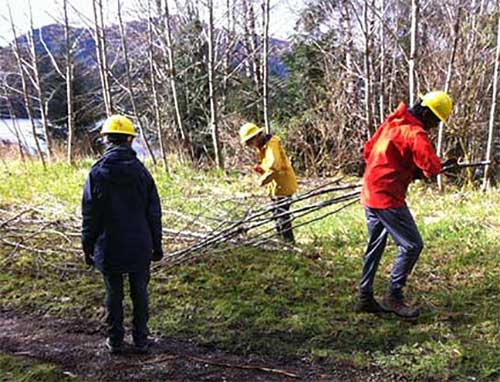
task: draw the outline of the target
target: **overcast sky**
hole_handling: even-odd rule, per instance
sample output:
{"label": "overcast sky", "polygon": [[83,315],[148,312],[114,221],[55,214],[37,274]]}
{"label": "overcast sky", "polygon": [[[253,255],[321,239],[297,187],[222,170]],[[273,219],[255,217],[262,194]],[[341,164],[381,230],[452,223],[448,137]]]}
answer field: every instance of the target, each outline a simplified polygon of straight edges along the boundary
{"label": "overcast sky", "polygon": [[[298,13],[306,0],[270,0],[271,8],[270,25],[271,35],[278,38],[285,38],[292,33]],[[10,4],[18,34],[24,33],[29,28],[29,0],[0,0],[0,46],[5,46],[7,41],[12,40],[12,34],[8,20],[8,11],[7,4]],[[62,0],[31,0],[35,28],[55,22],[55,19],[62,19]],[[70,8],[70,23],[75,26],[83,26],[82,19],[92,20],[92,0],[69,0]],[[137,8],[137,3],[144,3],[148,0],[122,0],[123,11],[126,19],[136,18],[137,12],[130,11]],[[106,18],[108,23],[113,23],[116,19],[116,10],[117,4],[116,0],[103,0],[107,11]],[[225,8],[226,0],[213,0],[216,10],[220,9],[216,14],[216,22],[225,25]],[[169,0],[173,13],[175,13],[174,1]],[[260,6],[256,6],[256,12],[260,12]],[[253,2],[257,5],[261,3],[261,0]]]}

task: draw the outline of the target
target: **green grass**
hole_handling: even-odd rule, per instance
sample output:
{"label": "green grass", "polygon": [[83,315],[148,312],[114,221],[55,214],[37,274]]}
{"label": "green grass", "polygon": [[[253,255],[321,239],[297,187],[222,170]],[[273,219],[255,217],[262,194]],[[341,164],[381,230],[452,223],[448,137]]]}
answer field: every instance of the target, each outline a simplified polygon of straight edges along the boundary
{"label": "green grass", "polygon": [[[359,204],[312,225],[299,228],[295,233],[305,253],[270,252],[247,249],[215,254],[196,264],[155,271],[151,287],[151,328],[162,335],[181,338],[190,338],[199,343],[215,346],[243,354],[249,353],[320,360],[327,365],[339,362],[362,367],[376,366],[412,381],[497,381],[500,377],[500,316],[498,310],[500,303],[500,195],[498,191],[488,193],[454,190],[442,195],[420,183],[411,187],[409,202],[426,245],[407,289],[407,294],[424,307],[424,314],[416,323],[358,315],[352,312],[366,239],[366,230],[363,209]],[[100,275],[81,266],[77,272],[62,272],[28,253],[23,252],[2,269],[0,275],[0,302],[3,306],[73,318],[102,319],[103,290]],[[28,204],[50,207],[62,213],[78,213],[82,186],[91,162],[72,167],[56,163],[47,174],[37,165],[23,166],[9,161],[9,173],[0,173],[0,204],[21,206]],[[174,225],[175,217],[169,215],[168,210],[182,210],[192,214],[215,214],[231,207],[232,202],[219,206],[214,195],[221,197],[256,193],[252,177],[243,177],[235,172],[228,175],[216,171],[208,172],[177,168],[173,178],[154,170],[166,215],[165,226]],[[384,293],[396,248],[390,244],[378,273],[376,292],[379,296]],[[55,258],[48,263],[56,266],[75,259],[69,254],[64,258]],[[0,256],[11,249],[0,246]],[[168,250],[174,243],[165,243]]]}
{"label": "green grass", "polygon": [[35,362],[26,358],[15,357],[6,354],[0,353],[0,382],[67,382],[71,379],[64,374],[57,366],[45,363]]}

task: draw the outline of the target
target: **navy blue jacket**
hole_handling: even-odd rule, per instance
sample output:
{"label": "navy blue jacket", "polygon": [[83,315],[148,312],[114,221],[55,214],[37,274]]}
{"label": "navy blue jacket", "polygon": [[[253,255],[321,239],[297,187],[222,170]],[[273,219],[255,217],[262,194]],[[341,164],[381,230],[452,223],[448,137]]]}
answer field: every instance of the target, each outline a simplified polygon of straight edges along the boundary
{"label": "navy blue jacket", "polygon": [[156,258],[162,254],[161,239],[161,207],[156,185],[150,173],[137,158],[134,150],[129,145],[112,145],[92,167],[85,184],[82,201],[82,244],[85,255],[93,256],[97,268],[104,273],[113,272],[121,272],[126,273],[143,271],[149,268],[154,250]]}

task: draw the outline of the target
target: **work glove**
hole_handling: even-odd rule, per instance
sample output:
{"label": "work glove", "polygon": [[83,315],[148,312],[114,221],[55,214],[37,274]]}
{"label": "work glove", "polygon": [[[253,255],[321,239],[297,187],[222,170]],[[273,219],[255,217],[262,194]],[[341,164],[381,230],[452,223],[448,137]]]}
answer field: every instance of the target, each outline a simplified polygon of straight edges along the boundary
{"label": "work glove", "polygon": [[152,261],[156,261],[155,262],[162,260],[163,256],[163,252],[160,248],[160,250],[153,250],[152,257]]}
{"label": "work glove", "polygon": [[85,253],[84,256],[85,261],[86,265],[93,267],[95,264],[93,256],[89,253]]}

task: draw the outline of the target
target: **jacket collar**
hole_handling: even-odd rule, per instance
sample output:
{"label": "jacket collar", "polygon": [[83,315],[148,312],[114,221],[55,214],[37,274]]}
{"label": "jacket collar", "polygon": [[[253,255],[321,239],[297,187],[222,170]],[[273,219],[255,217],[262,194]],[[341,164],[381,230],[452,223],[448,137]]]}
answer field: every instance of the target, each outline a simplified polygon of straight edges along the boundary
{"label": "jacket collar", "polygon": [[137,153],[133,150],[131,146],[127,144],[123,144],[119,145],[111,144],[106,149],[103,156],[106,157],[122,156],[126,156],[135,157]]}

